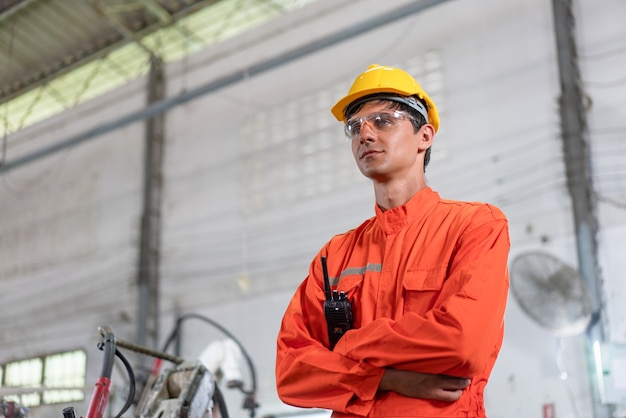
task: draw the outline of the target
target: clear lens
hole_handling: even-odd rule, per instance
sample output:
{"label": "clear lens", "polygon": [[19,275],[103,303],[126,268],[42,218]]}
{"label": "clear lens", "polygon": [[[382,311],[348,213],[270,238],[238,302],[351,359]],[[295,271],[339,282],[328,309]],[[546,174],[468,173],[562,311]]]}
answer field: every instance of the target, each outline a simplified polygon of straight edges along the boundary
{"label": "clear lens", "polygon": [[394,128],[398,125],[400,119],[404,119],[404,118],[412,120],[414,118],[407,113],[399,110],[397,110],[391,113],[387,112],[378,112],[359,118],[355,118],[348,120],[344,128],[345,137],[350,141],[359,138],[361,129],[364,123],[369,123],[374,130],[378,132],[382,132],[390,130]]}

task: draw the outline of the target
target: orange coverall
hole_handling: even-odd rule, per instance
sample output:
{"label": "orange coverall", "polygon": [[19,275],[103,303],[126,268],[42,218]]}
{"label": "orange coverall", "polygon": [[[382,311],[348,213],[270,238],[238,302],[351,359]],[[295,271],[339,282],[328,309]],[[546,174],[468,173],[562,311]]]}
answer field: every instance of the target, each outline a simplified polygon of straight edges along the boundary
{"label": "orange coverall", "polygon": [[[277,340],[276,384],[279,396],[288,405],[334,410],[333,417],[485,417],[483,392],[502,343],[504,314],[509,284],[507,267],[509,240],[507,220],[499,209],[487,204],[444,200],[428,187],[412,197],[406,204],[383,212],[376,206],[376,216],[366,221],[357,228],[332,238],[320,251],[311,264],[308,276],[300,285],[285,312]],[[471,378],[471,383],[456,403],[406,397],[393,392],[376,391],[386,368]],[[320,256],[326,256],[331,287],[347,293],[352,305],[354,317],[353,329],[347,331],[331,352],[323,309],[325,296]]]}

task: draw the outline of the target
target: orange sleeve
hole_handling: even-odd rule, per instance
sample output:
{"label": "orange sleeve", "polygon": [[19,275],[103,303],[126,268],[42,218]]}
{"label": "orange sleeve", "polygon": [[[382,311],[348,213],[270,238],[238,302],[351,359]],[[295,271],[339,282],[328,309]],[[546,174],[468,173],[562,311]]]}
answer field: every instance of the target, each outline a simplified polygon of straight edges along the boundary
{"label": "orange sleeve", "polygon": [[[376,319],[356,329],[349,330],[339,341],[332,352],[328,348],[328,338],[323,308],[324,297],[320,264],[317,260],[320,255],[327,255],[328,247],[324,247],[310,267],[308,276],[297,290],[284,315],[277,341],[276,381],[279,397],[287,404],[304,407],[318,407],[363,416],[367,415],[373,405],[377,390],[384,371],[388,367],[434,374],[440,373],[469,377],[489,373],[486,367],[491,365],[501,343],[503,331],[503,319],[508,289],[507,265],[509,242],[507,221],[496,208],[484,206],[468,223],[461,234],[455,237],[456,241],[452,257],[434,261],[446,263],[447,273],[433,307],[424,314],[409,312],[395,320],[387,318]],[[441,234],[448,234],[443,228]]]}
{"label": "orange sleeve", "polygon": [[278,394],[282,401],[293,406],[323,408],[365,416],[370,410],[384,370],[365,361],[356,360],[329,350],[326,323],[323,311],[324,297],[321,272],[315,260],[311,265],[308,276],[297,290],[285,312],[277,340],[276,383]]}
{"label": "orange sleeve", "polygon": [[459,238],[448,266],[448,272],[433,308],[423,315],[408,312],[396,321],[387,318],[377,319],[358,329],[348,331],[335,346],[334,352],[360,363],[365,363],[382,368],[388,367],[427,373],[471,377],[483,372],[499,349],[503,334],[503,320],[509,285],[507,263],[510,244],[506,219],[497,208],[486,206],[487,210],[479,211]]}

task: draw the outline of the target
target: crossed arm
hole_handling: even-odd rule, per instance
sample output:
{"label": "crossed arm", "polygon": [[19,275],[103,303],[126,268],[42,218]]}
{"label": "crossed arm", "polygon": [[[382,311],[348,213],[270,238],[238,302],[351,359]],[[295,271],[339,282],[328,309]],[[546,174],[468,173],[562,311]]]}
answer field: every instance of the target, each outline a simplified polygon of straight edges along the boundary
{"label": "crossed arm", "polygon": [[461,269],[453,280],[449,279],[442,289],[440,299],[435,307],[424,315],[409,313],[397,320],[382,317],[346,333],[331,352],[322,342],[328,339],[322,307],[323,295],[316,276],[320,276],[319,268],[312,264],[308,279],[301,285],[286,311],[278,340],[276,372],[278,393],[282,400],[289,404],[306,407],[319,407],[365,415],[379,391],[391,391],[408,397],[452,402],[458,400],[470,383],[470,378],[482,373],[492,355],[497,339],[501,338],[502,322],[508,286],[506,275],[506,255],[508,251],[508,237],[505,222],[492,225],[491,238],[482,242],[470,242],[458,256],[474,260],[479,251],[484,264],[474,262],[471,271]]}
{"label": "crossed arm", "polygon": [[388,368],[385,371],[378,387],[382,391],[392,391],[407,397],[445,401],[451,402],[457,400],[461,397],[463,389],[470,385],[471,379],[444,375],[415,372]]}

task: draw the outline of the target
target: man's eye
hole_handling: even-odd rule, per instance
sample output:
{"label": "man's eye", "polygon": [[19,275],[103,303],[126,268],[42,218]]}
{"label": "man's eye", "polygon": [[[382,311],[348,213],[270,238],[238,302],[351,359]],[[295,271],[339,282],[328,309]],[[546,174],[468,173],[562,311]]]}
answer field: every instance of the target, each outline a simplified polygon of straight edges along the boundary
{"label": "man's eye", "polygon": [[385,128],[391,126],[393,123],[392,117],[390,115],[386,114],[378,114],[374,119],[374,126],[379,129]]}
{"label": "man's eye", "polygon": [[358,134],[360,130],[360,126],[361,124],[360,120],[356,120],[350,123],[349,124],[349,132],[350,132],[354,135]]}

